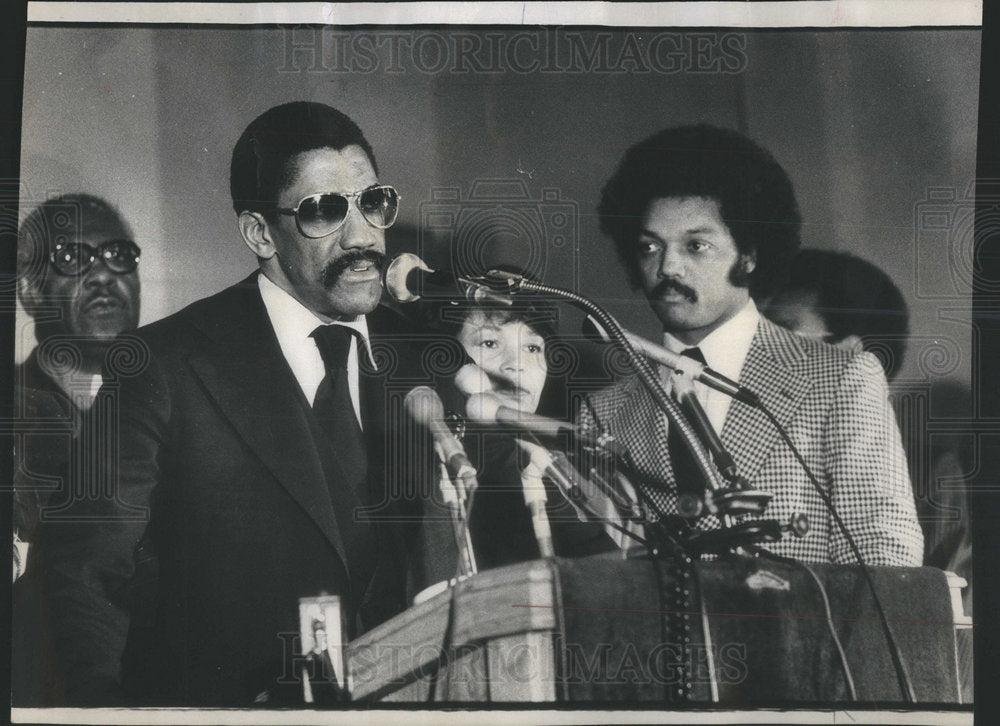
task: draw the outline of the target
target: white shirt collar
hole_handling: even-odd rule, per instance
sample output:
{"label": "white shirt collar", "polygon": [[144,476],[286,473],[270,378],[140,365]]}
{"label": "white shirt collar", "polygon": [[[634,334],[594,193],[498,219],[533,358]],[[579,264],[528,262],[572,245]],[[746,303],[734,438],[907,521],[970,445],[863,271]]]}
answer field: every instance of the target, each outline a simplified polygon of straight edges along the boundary
{"label": "white shirt collar", "polygon": [[338,321],[327,323],[261,272],[258,276],[258,286],[266,309],[273,326],[280,346],[288,359],[290,350],[296,350],[304,346],[312,350],[317,350],[311,334],[318,325],[335,324],[350,328],[358,332],[364,342],[369,361],[373,369],[377,369],[372,352],[366,316],[362,315],[353,321]]}
{"label": "white shirt collar", "polygon": [[[757,331],[760,315],[753,300],[749,299],[739,312],[706,336],[697,346],[702,352],[709,367],[733,380],[738,380],[747,356],[753,338]],[[664,332],[664,346],[675,353],[693,346],[686,345],[669,333]]]}

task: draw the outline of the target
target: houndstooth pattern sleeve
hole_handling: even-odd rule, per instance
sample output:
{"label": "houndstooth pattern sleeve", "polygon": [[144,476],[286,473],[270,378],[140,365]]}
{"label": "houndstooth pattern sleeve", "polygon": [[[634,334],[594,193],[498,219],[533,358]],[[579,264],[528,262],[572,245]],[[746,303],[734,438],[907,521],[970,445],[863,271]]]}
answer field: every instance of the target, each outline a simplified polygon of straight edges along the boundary
{"label": "houndstooth pattern sleeve", "polygon": [[[923,536],[916,517],[914,499],[899,431],[888,398],[887,384],[880,363],[870,352],[852,357],[841,376],[835,400],[825,430],[822,453],[832,485],[832,498],[834,506],[854,538],[866,562],[874,565],[920,566],[923,553]],[[830,518],[829,558],[833,563],[850,563],[855,561],[846,539]]]}

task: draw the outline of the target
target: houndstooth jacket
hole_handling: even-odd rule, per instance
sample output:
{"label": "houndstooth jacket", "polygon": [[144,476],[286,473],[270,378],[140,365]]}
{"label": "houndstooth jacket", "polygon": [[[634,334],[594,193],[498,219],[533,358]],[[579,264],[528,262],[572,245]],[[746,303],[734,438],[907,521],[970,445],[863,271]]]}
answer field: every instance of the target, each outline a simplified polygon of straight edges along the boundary
{"label": "houndstooth jacket", "polygon": [[[923,546],[899,431],[887,397],[887,385],[881,365],[871,353],[850,353],[797,335],[761,318],[740,376],[740,383],[758,394],[786,430],[814,474],[832,495],[833,504],[857,543],[868,565],[920,566]],[[848,544],[800,466],[771,423],[757,410],[734,400],[730,407],[721,432],[722,441],[753,488],[775,495],[764,516],[786,523],[794,512],[807,514],[811,529],[803,539],[790,535],[767,547],[776,553],[809,562],[854,563]],[[666,419],[636,375],[630,376],[591,396],[580,410],[580,425],[594,433],[607,432],[629,451],[640,474],[668,484],[666,511],[676,511],[672,469],[668,454]]]}

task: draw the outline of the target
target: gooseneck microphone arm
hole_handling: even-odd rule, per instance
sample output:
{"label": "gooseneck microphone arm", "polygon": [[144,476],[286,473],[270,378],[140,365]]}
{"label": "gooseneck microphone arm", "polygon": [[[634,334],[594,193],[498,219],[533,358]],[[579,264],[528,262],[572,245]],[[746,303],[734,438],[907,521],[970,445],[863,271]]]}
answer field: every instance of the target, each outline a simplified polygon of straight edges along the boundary
{"label": "gooseneck microphone arm", "polygon": [[[622,332],[631,345],[639,354],[705,385],[713,389],[753,407],[761,406],[759,397],[751,390],[715,371],[709,367],[665,348],[622,328]],[[584,331],[587,338],[595,342],[611,343],[609,336],[591,316],[585,320]]]}
{"label": "gooseneck microphone arm", "polygon": [[463,298],[476,302],[488,302],[509,307],[513,303],[508,296],[495,293],[482,279],[458,275],[448,270],[433,270],[419,257],[411,253],[402,253],[393,259],[386,267],[382,277],[382,284],[392,298],[401,303],[410,303],[418,300],[427,295],[439,298],[443,295],[445,299]]}
{"label": "gooseneck microphone arm", "polygon": [[[618,322],[602,308],[592,301],[571,291],[541,283],[501,271],[491,271],[487,276],[506,280],[511,292],[527,291],[544,294],[567,300],[594,317],[606,330],[614,342],[627,356],[633,368],[659,408],[666,414],[670,426],[676,426],[685,445],[692,455],[702,479],[703,488],[712,491],[722,488],[718,474],[705,452],[696,433],[678,406],[666,392],[648,362],[635,351]],[[720,518],[724,527],[732,526],[731,517],[721,513]]]}

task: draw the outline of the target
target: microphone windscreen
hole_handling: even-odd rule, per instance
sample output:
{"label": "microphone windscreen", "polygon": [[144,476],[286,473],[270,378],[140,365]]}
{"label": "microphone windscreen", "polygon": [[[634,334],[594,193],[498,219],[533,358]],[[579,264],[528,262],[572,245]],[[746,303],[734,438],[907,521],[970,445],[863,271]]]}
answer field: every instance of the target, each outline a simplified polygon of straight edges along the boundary
{"label": "microphone windscreen", "polygon": [[497,397],[488,393],[478,393],[469,397],[466,404],[466,414],[469,419],[481,423],[497,423],[497,414],[501,404]]}
{"label": "microphone windscreen", "polygon": [[418,255],[410,253],[402,253],[393,259],[385,269],[383,283],[386,290],[397,302],[411,302],[419,299],[420,294],[409,286],[409,276],[415,270],[432,271]]}
{"label": "microphone windscreen", "polygon": [[459,369],[455,377],[455,384],[459,391],[467,396],[485,393],[491,390],[491,386],[489,378],[486,372],[480,367],[473,363],[468,363]]}
{"label": "microphone windscreen", "polygon": [[443,421],[445,416],[443,405],[439,396],[434,390],[426,386],[420,386],[411,390],[404,399],[404,408],[415,421],[425,426],[431,426],[433,422]]}

